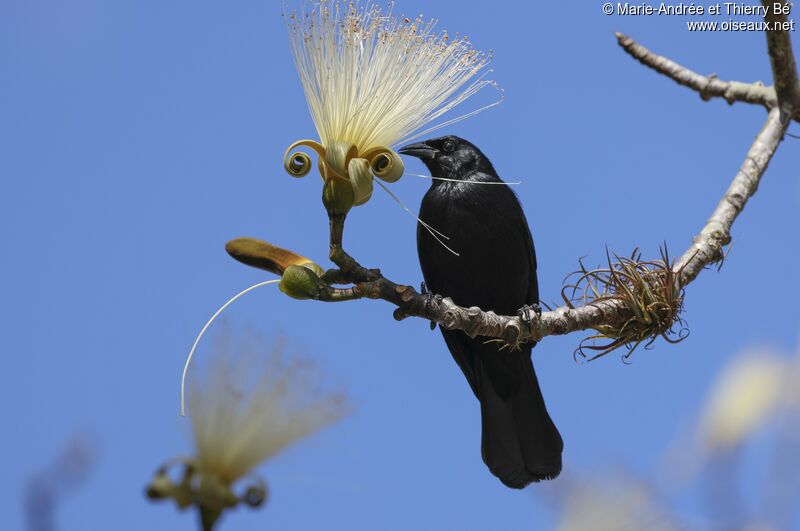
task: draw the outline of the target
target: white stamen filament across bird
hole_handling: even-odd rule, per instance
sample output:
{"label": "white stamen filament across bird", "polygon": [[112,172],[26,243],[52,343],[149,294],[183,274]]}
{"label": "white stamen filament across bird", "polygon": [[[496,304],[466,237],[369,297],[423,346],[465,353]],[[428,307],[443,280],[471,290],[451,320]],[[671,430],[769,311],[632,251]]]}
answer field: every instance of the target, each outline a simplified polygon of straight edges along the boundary
{"label": "white stamen filament across bird", "polygon": [[460,256],[460,254],[452,249],[443,242],[439,237],[440,236],[448,241],[450,238],[425,222],[413,213],[391,190],[378,180],[376,180],[380,187],[384,190],[408,213],[417,220],[417,222],[425,228],[437,242],[441,244],[443,247],[456,256]]}
{"label": "white stamen filament across bird", "polygon": [[436,177],[426,175],[409,173],[404,173],[408,175],[428,179],[443,181],[465,183],[465,184],[488,185],[518,185],[522,184],[522,181],[506,182],[495,182],[473,181],[464,181],[464,180]]}

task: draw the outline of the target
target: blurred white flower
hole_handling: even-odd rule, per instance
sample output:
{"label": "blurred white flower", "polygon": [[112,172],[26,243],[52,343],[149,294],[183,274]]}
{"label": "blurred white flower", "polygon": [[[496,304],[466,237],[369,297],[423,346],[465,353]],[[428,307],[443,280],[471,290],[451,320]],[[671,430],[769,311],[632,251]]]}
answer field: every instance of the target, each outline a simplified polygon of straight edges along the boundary
{"label": "blurred white flower", "polygon": [[263,461],[298,440],[342,418],[347,410],[343,395],[324,393],[319,389],[317,375],[312,364],[302,360],[286,360],[284,341],[279,341],[263,355],[255,344],[243,342],[236,356],[230,356],[228,345],[216,346],[210,360],[210,365],[204,377],[190,381],[189,412],[196,451],[194,463],[199,473],[215,475],[222,483],[228,484],[247,474]]}
{"label": "blurred white flower", "polygon": [[[800,352],[794,357],[762,348],[749,349],[726,363],[713,384],[699,418],[692,418],[689,428],[666,457],[663,468],[646,483],[615,471],[593,475],[592,479],[579,482],[569,475],[555,484],[562,516],[558,527],[561,531],[602,530],[740,529],[750,531],[766,531],[795,528],[800,487],[800,423]],[[758,466],[768,465],[764,471],[742,467],[745,452],[736,451],[751,437],[763,431],[767,423],[774,419],[767,454],[758,456]],[[702,513],[677,513],[673,502],[685,503],[685,496],[696,496],[697,491],[703,494],[697,501]],[[746,481],[749,488],[760,482],[756,496],[742,490],[741,480]],[[655,495],[666,488],[669,498]],[[689,480],[700,480],[690,485]]]}
{"label": "blurred white flower", "polygon": [[757,350],[746,352],[728,364],[717,379],[701,416],[700,437],[705,447],[709,449],[726,449],[735,447],[749,435],[763,426],[785,401],[787,394],[787,378],[791,371],[791,367],[787,359],[770,352]]}
{"label": "blurred white flower", "polygon": [[669,531],[681,529],[675,522],[669,510],[661,505],[648,485],[618,471],[607,471],[602,474],[601,479],[587,479],[581,480],[565,477],[560,481],[556,492],[561,502],[561,519],[555,529],[559,531],[582,531],[586,530],[601,531],[637,531],[650,530]]}
{"label": "blurred white flower", "polygon": [[224,334],[216,340],[205,372],[201,375],[195,367],[189,374],[189,415],[196,452],[192,457],[176,457],[162,464],[146,488],[146,496],[153,500],[173,500],[181,510],[196,507],[204,530],[211,530],[224,512],[241,504],[254,508],[262,506],[267,497],[267,484],[253,472],[255,467],[291,444],[341,418],[348,411],[343,395],[323,391],[318,385],[318,376],[311,362],[285,356],[285,343],[279,340],[268,350],[248,335],[239,344],[234,355],[228,336]]}
{"label": "blurred white flower", "polygon": [[793,358],[789,360],[786,377],[784,398],[787,406],[796,410],[800,410],[800,343]]}

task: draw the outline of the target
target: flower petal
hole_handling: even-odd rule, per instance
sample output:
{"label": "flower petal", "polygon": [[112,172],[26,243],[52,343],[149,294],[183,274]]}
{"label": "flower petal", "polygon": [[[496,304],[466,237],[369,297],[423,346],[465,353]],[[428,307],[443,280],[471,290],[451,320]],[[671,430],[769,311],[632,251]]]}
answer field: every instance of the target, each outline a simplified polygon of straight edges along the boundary
{"label": "flower petal", "polygon": [[354,195],[354,205],[357,206],[366,203],[370,198],[373,192],[373,176],[370,170],[370,165],[366,159],[360,158],[355,158],[350,160],[348,167],[348,172],[353,187]]}
{"label": "flower petal", "polygon": [[375,176],[386,182],[393,183],[400,179],[404,172],[404,164],[398,153],[388,149],[379,153],[371,159],[371,169]]}
{"label": "flower petal", "polygon": [[351,143],[339,140],[334,140],[325,145],[325,164],[328,170],[332,171],[336,176],[341,178],[346,179],[348,167],[351,160],[357,156],[357,148]]}
{"label": "flower petal", "polygon": [[306,139],[295,142],[287,148],[284,158],[284,167],[287,173],[294,177],[303,177],[308,174],[312,166],[311,159],[308,154],[299,151],[293,152],[296,148],[302,146],[311,148],[321,157],[325,155],[325,149],[322,145],[315,141]]}

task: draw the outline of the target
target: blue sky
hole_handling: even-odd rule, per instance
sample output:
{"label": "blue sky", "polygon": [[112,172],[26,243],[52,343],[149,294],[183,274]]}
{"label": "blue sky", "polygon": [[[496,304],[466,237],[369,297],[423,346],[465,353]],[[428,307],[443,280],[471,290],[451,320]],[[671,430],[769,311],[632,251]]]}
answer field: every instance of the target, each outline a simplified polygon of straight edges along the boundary
{"label": "blue sky", "polygon": [[[61,530],[196,529],[194,517],[144,500],[142,488],[161,461],[190,449],[185,420],[178,413],[179,378],[184,358],[199,328],[222,301],[268,274],[237,264],[224,253],[224,242],[238,236],[260,237],[326,263],[327,227],[317,179],[291,180],[282,170],[283,151],[294,140],[315,135],[291,60],[278,2],[0,0],[0,225],[3,234],[0,327],[4,468],[0,502],[6,530],[23,528],[22,485],[51,461],[74,431],[92,433],[101,454],[88,482],[65,501],[57,516]],[[442,28],[467,34],[478,48],[494,49],[494,76],[507,95],[501,106],[447,130],[479,144],[505,178],[525,181],[517,188],[537,244],[541,298],[557,302],[562,280],[584,255],[588,264],[601,263],[606,245],[622,254],[640,246],[646,256],[656,256],[662,240],[677,254],[686,248],[723,193],[766,115],[762,108],[708,101],[639,65],[619,50],[612,32],[621,31],[697,71],[745,81],[772,80],[763,35],[756,33],[688,33],[684,17],[622,17],[602,15],[600,2],[556,4],[398,0],[396,11],[440,18]],[[439,336],[422,320],[393,321],[389,304],[371,301],[332,305],[293,301],[268,288],[249,294],[227,313],[231,325],[284,333],[349,393],[357,409],[348,419],[271,461],[261,469],[271,486],[270,506],[259,512],[238,511],[227,518],[221,529],[487,529],[548,529],[554,514],[534,487],[524,492],[509,491],[488,473],[480,459],[478,406]],[[721,272],[707,271],[688,290],[685,315],[692,334],[683,344],[638,352],[629,366],[616,355],[582,366],[572,360],[579,335],[546,339],[533,353],[549,409],[565,441],[565,473],[577,473],[620,461],[642,476],[652,472],[676,433],[693,418],[716,372],[739,350],[764,343],[792,352],[798,336],[797,287],[789,278],[800,258],[797,246],[800,140],[787,138],[733,232],[734,246]],[[414,221],[378,189],[370,203],[353,211],[347,222],[346,246],[364,265],[379,266],[392,280],[418,285]],[[408,176],[391,187],[414,210],[426,190],[427,181]],[[417,161],[407,163],[411,172],[424,171]]]}

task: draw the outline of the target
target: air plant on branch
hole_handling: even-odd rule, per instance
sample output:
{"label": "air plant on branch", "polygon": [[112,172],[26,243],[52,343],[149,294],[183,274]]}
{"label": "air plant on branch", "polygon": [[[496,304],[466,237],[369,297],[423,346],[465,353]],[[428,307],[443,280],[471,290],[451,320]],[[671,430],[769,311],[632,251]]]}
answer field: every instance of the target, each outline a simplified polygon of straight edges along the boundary
{"label": "air plant on branch", "polygon": [[[680,282],[681,272],[674,270],[665,245],[661,250],[661,260],[642,261],[639,249],[634,250],[630,257],[620,257],[607,252],[607,267],[587,270],[581,260],[580,270],[569,276],[577,276],[577,280],[562,289],[562,298],[571,309],[576,301],[586,305],[610,301],[621,301],[630,316],[617,325],[605,325],[596,329],[597,333],[582,340],[575,352],[576,356],[586,357],[586,349],[599,352],[589,357],[589,361],[605,355],[624,345],[628,350],[623,359],[627,360],[643,342],[647,349],[659,336],[671,343],[681,342],[689,333],[680,315],[683,305],[683,287]],[[598,345],[594,342],[608,338],[608,343]],[[679,331],[673,330],[677,324]]]}
{"label": "air plant on branch", "polygon": [[306,3],[305,12],[288,14],[287,21],[295,63],[319,140],[299,140],[288,147],[283,165],[291,177],[303,177],[312,170],[310,155],[294,149],[304,147],[313,150],[318,157],[318,168],[324,184],[323,199],[329,212],[346,214],[352,206],[365,204],[372,196],[374,177],[392,184],[403,175],[404,165],[392,146],[471,116],[494,105],[499,101],[418,132],[427,124],[431,123],[493,82],[485,79],[488,56],[473,49],[466,37],[450,38],[447,32],[436,32],[436,20],[394,18],[392,3],[385,12],[373,4],[362,5],[356,1],[324,0]]}
{"label": "air plant on branch", "polygon": [[[264,503],[267,493],[266,483],[254,473],[254,469],[264,461],[301,439],[342,418],[348,409],[343,395],[330,393],[320,389],[318,375],[311,363],[302,359],[289,359],[285,354],[285,342],[279,341],[263,355],[263,350],[251,342],[242,344],[235,356],[231,355],[227,344],[220,344],[212,353],[210,365],[202,378],[190,380],[188,408],[195,450],[193,457],[172,459],[158,469],[146,492],[150,499],[171,499],[182,509],[194,506],[198,509],[203,529],[210,530],[223,512],[242,504],[255,508]],[[176,480],[170,473],[172,468],[178,468]]]}

